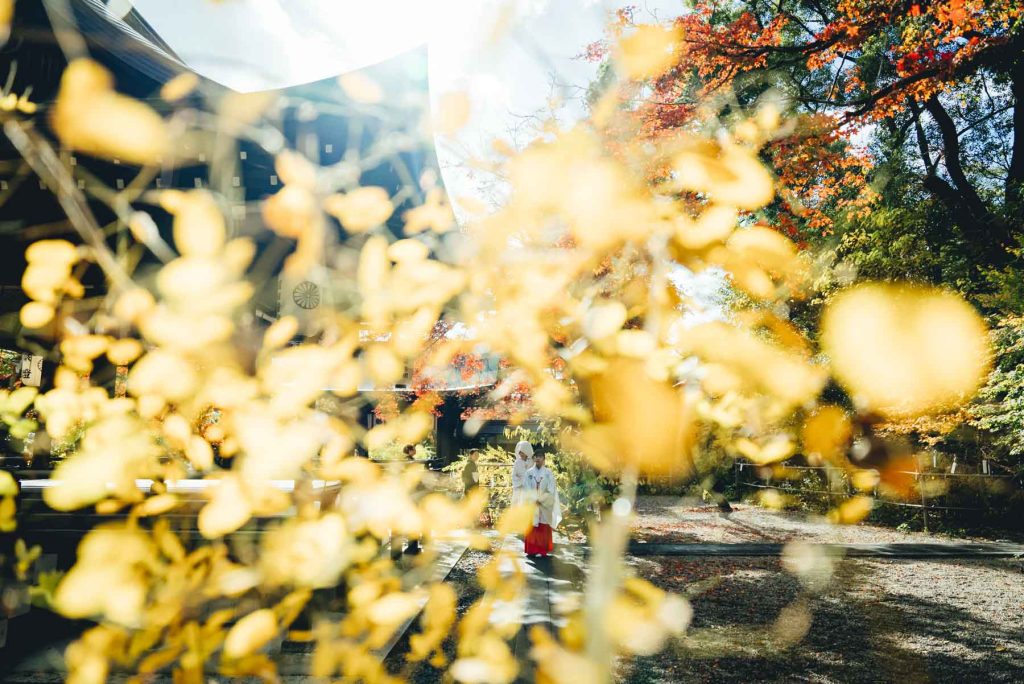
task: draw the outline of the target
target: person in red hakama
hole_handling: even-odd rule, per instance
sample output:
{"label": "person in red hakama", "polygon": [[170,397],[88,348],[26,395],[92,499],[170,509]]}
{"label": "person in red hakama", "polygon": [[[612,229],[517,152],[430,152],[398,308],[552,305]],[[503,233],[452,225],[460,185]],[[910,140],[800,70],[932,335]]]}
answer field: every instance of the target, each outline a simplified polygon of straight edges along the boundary
{"label": "person in red hakama", "polygon": [[539,451],[534,454],[534,467],[527,471],[524,486],[524,497],[536,504],[536,510],[533,527],[525,539],[525,552],[527,556],[546,556],[553,551],[553,529],[557,527],[561,519],[561,508],[553,472],[545,466],[545,455]]}

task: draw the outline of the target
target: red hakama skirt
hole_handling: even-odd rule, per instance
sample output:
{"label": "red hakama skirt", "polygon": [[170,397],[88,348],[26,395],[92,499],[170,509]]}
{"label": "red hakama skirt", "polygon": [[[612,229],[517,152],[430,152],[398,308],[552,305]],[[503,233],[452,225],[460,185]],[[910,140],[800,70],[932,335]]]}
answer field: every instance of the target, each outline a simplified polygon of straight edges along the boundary
{"label": "red hakama skirt", "polygon": [[525,553],[529,555],[534,554],[547,555],[553,551],[553,540],[551,526],[542,523],[534,526],[525,539]]}

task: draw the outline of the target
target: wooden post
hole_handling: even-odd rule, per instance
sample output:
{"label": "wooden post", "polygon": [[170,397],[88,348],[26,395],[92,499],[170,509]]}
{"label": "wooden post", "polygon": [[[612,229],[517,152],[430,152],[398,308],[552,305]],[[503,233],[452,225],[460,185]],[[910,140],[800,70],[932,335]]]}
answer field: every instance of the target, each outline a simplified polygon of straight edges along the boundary
{"label": "wooden post", "polygon": [[927,511],[927,502],[922,485],[920,469],[915,476],[918,486],[922,509],[922,514],[924,530],[926,533],[929,531]]}

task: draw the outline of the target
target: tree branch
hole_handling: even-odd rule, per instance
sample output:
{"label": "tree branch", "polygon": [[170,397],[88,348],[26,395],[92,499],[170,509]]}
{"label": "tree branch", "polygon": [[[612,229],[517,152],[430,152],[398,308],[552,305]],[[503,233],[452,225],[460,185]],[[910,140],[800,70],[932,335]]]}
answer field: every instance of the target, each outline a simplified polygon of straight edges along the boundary
{"label": "tree branch", "polygon": [[916,102],[912,100],[910,103],[913,125],[920,154],[925,167],[927,176],[934,176],[936,163],[932,160],[928,143],[925,132],[920,120],[920,110]]}
{"label": "tree branch", "polygon": [[966,202],[980,217],[988,213],[983,201],[974,186],[967,177],[962,166],[959,136],[955,123],[940,101],[937,96],[933,96],[923,103],[937,125],[942,136],[946,170],[958,190],[963,196]]}

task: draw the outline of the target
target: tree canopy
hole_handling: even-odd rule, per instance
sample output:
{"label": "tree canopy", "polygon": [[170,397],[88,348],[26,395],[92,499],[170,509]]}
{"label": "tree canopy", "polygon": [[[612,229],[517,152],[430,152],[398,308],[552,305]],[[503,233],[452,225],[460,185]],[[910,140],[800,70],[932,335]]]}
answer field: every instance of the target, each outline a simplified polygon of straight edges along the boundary
{"label": "tree canopy", "polygon": [[[1020,244],[1021,223],[1019,210],[1024,173],[1024,110],[1015,106],[1024,93],[1024,63],[1020,5],[1011,1],[889,2],[870,0],[783,0],[773,3],[745,0],[725,2],[698,2],[691,11],[661,27],[677,41],[672,63],[646,86],[635,107],[639,131],[652,138],[671,134],[679,129],[707,125],[709,112],[719,119],[773,91],[802,115],[795,127],[763,150],[784,189],[774,206],[776,224],[792,236],[811,240],[836,233],[836,223],[873,220],[868,209],[882,204],[936,204],[952,228],[939,238],[944,246],[957,243],[981,266],[1005,267]],[[640,23],[636,10],[620,12],[611,31],[613,38]],[[613,40],[591,44],[585,55],[603,60]]]}

